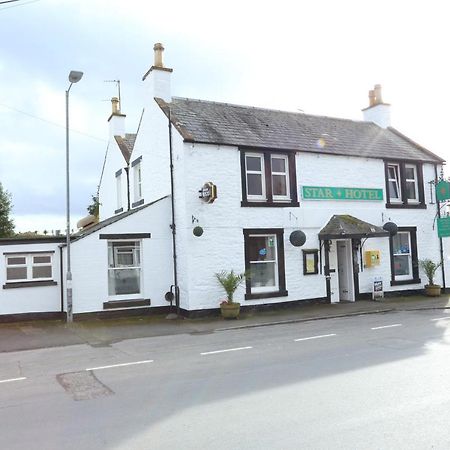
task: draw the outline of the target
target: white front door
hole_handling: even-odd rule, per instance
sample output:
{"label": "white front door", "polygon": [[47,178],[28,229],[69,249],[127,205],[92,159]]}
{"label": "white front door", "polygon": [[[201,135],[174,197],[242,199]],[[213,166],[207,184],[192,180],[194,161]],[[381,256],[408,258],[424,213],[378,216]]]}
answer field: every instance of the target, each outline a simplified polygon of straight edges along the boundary
{"label": "white front door", "polygon": [[346,301],[354,301],[354,287],[352,265],[352,258],[351,241],[347,240],[336,241],[337,249],[338,282],[339,284],[339,299]]}

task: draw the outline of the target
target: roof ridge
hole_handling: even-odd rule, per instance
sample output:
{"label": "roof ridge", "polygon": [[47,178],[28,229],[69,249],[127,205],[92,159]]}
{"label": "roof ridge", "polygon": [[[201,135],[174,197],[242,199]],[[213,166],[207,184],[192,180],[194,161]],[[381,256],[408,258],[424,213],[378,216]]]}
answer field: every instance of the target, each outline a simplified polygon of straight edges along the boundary
{"label": "roof ridge", "polygon": [[373,122],[361,120],[345,118],[316,114],[305,113],[303,112],[289,111],[280,109],[260,107],[255,106],[238,104],[225,102],[221,102],[209,100],[196,99],[192,98],[184,97],[173,96],[172,99],[185,100],[200,103],[206,103],[218,105],[223,105],[231,107],[241,108],[251,110],[255,110],[271,112],[276,112],[295,115],[336,120],[349,122],[361,124],[365,124],[381,128]]}

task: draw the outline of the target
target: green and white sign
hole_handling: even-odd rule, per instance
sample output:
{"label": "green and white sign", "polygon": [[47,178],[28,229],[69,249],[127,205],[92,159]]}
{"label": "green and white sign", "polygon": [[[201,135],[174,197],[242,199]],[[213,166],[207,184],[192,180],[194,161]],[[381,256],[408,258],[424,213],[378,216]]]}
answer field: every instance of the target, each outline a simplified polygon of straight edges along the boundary
{"label": "green and white sign", "polygon": [[326,200],[367,201],[383,201],[383,189],[356,188],[346,187],[332,187],[310,186],[302,186],[302,197],[306,200]]}
{"label": "green and white sign", "polygon": [[436,197],[438,201],[443,201],[449,199],[450,199],[450,183],[447,181],[441,180],[436,186]]}
{"label": "green and white sign", "polygon": [[438,236],[441,237],[449,237],[450,235],[450,217],[445,217],[441,218],[438,218],[437,221]]}

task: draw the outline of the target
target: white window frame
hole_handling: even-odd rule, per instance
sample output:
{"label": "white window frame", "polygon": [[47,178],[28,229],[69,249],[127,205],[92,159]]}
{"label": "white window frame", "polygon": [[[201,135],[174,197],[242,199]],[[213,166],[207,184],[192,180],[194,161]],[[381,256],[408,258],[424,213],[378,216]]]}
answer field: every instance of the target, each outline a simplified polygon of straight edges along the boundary
{"label": "white window frame", "polygon": [[254,238],[259,238],[263,237],[266,238],[270,238],[270,237],[274,238],[274,249],[275,259],[273,260],[257,261],[253,261],[249,260],[250,268],[254,264],[271,263],[275,263],[274,266],[275,286],[267,286],[257,287],[251,286],[251,294],[263,293],[268,292],[274,292],[279,290],[279,280],[278,263],[279,265],[278,258],[278,243],[276,234],[251,234],[247,237],[250,239]]}
{"label": "white window frame", "polygon": [[[5,255],[5,266],[6,270],[5,279],[7,283],[25,282],[40,281],[49,281],[53,280],[53,253],[33,253],[27,254],[19,253],[17,254],[11,254]],[[16,279],[18,278],[10,279],[8,277],[8,268],[26,268],[26,278]],[[51,271],[50,277],[33,277],[33,267],[50,267]],[[25,263],[21,264],[9,264],[9,258],[25,258]],[[34,260],[35,257],[46,257],[50,258],[50,262],[42,263],[35,263]]]}
{"label": "white window frame", "polygon": [[134,190],[134,202],[136,202],[142,199],[142,171],[141,162],[138,162],[133,168]]}
{"label": "white window frame", "polygon": [[117,208],[118,210],[122,208],[123,208],[122,197],[122,175],[121,173],[116,176],[116,188],[117,204]]}
{"label": "white window frame", "polygon": [[[405,184],[410,183],[414,183],[414,189],[416,198],[415,199],[411,199],[407,198],[407,202],[410,203],[419,203],[418,179],[418,175],[417,166],[413,164],[405,164]],[[413,179],[409,178],[406,177],[406,169],[413,169],[414,174],[414,178]],[[408,191],[409,190],[406,190],[406,196]]]}
{"label": "white window frame", "polygon": [[[245,152],[245,172],[247,199],[249,201],[267,201],[266,192],[265,167],[264,162],[264,154],[258,153],[253,153]],[[256,174],[261,175],[262,195],[252,195],[248,193],[248,174]],[[248,170],[247,165],[247,157],[256,157],[260,159],[261,165],[261,170],[259,171],[252,170]]]}
{"label": "white window frame", "polygon": [[[400,166],[401,165],[397,164],[388,163],[388,194],[390,203],[402,203],[402,199],[401,178]],[[390,185],[391,182],[393,182],[397,185],[398,198],[394,197],[391,196]],[[394,168],[395,178],[391,178],[390,173],[390,168]]]}
{"label": "white window frame", "polygon": [[[107,240],[107,274],[108,294],[108,298],[113,300],[116,299],[122,299],[125,297],[128,299],[132,299],[141,298],[143,294],[144,290],[143,283],[143,258],[142,247],[143,249],[142,241],[134,239],[133,240],[123,239],[116,240]],[[139,270],[139,286],[140,288],[138,293],[128,294],[109,294],[109,271],[126,270],[135,269]],[[134,244],[135,246],[138,245],[139,255],[139,265],[125,265],[118,267],[110,267],[110,246],[113,253],[118,247],[114,248],[114,243],[125,243],[130,245]]]}
{"label": "white window frame", "polygon": [[[271,166],[272,188],[272,197],[274,202],[279,201],[291,201],[290,193],[289,170],[289,160],[287,155],[274,153],[270,155]],[[285,176],[286,182],[286,195],[273,195],[273,175]],[[285,162],[285,172],[277,172],[273,170],[272,165],[272,160],[275,159],[283,159]]]}
{"label": "white window frame", "polygon": [[[396,281],[407,280],[413,279],[412,254],[411,239],[411,233],[408,231],[398,231],[397,236],[401,234],[406,234],[408,237],[408,242],[409,252],[407,253],[394,253],[394,251],[393,250],[394,266],[394,280]],[[408,264],[409,274],[405,275],[396,275],[395,272],[395,257],[397,256],[408,256]],[[395,236],[392,238],[395,239]]]}

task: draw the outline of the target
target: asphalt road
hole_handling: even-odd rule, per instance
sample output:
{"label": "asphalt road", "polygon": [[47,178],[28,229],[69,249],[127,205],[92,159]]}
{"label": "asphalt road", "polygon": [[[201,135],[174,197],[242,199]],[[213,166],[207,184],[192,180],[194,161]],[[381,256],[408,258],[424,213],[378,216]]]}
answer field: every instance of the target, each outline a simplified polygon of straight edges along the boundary
{"label": "asphalt road", "polygon": [[448,428],[450,405],[450,312],[436,310],[379,314],[202,334],[190,334],[126,340],[103,348],[79,345],[0,354],[0,448],[9,450],[22,449],[249,449],[450,449],[450,435]]}

